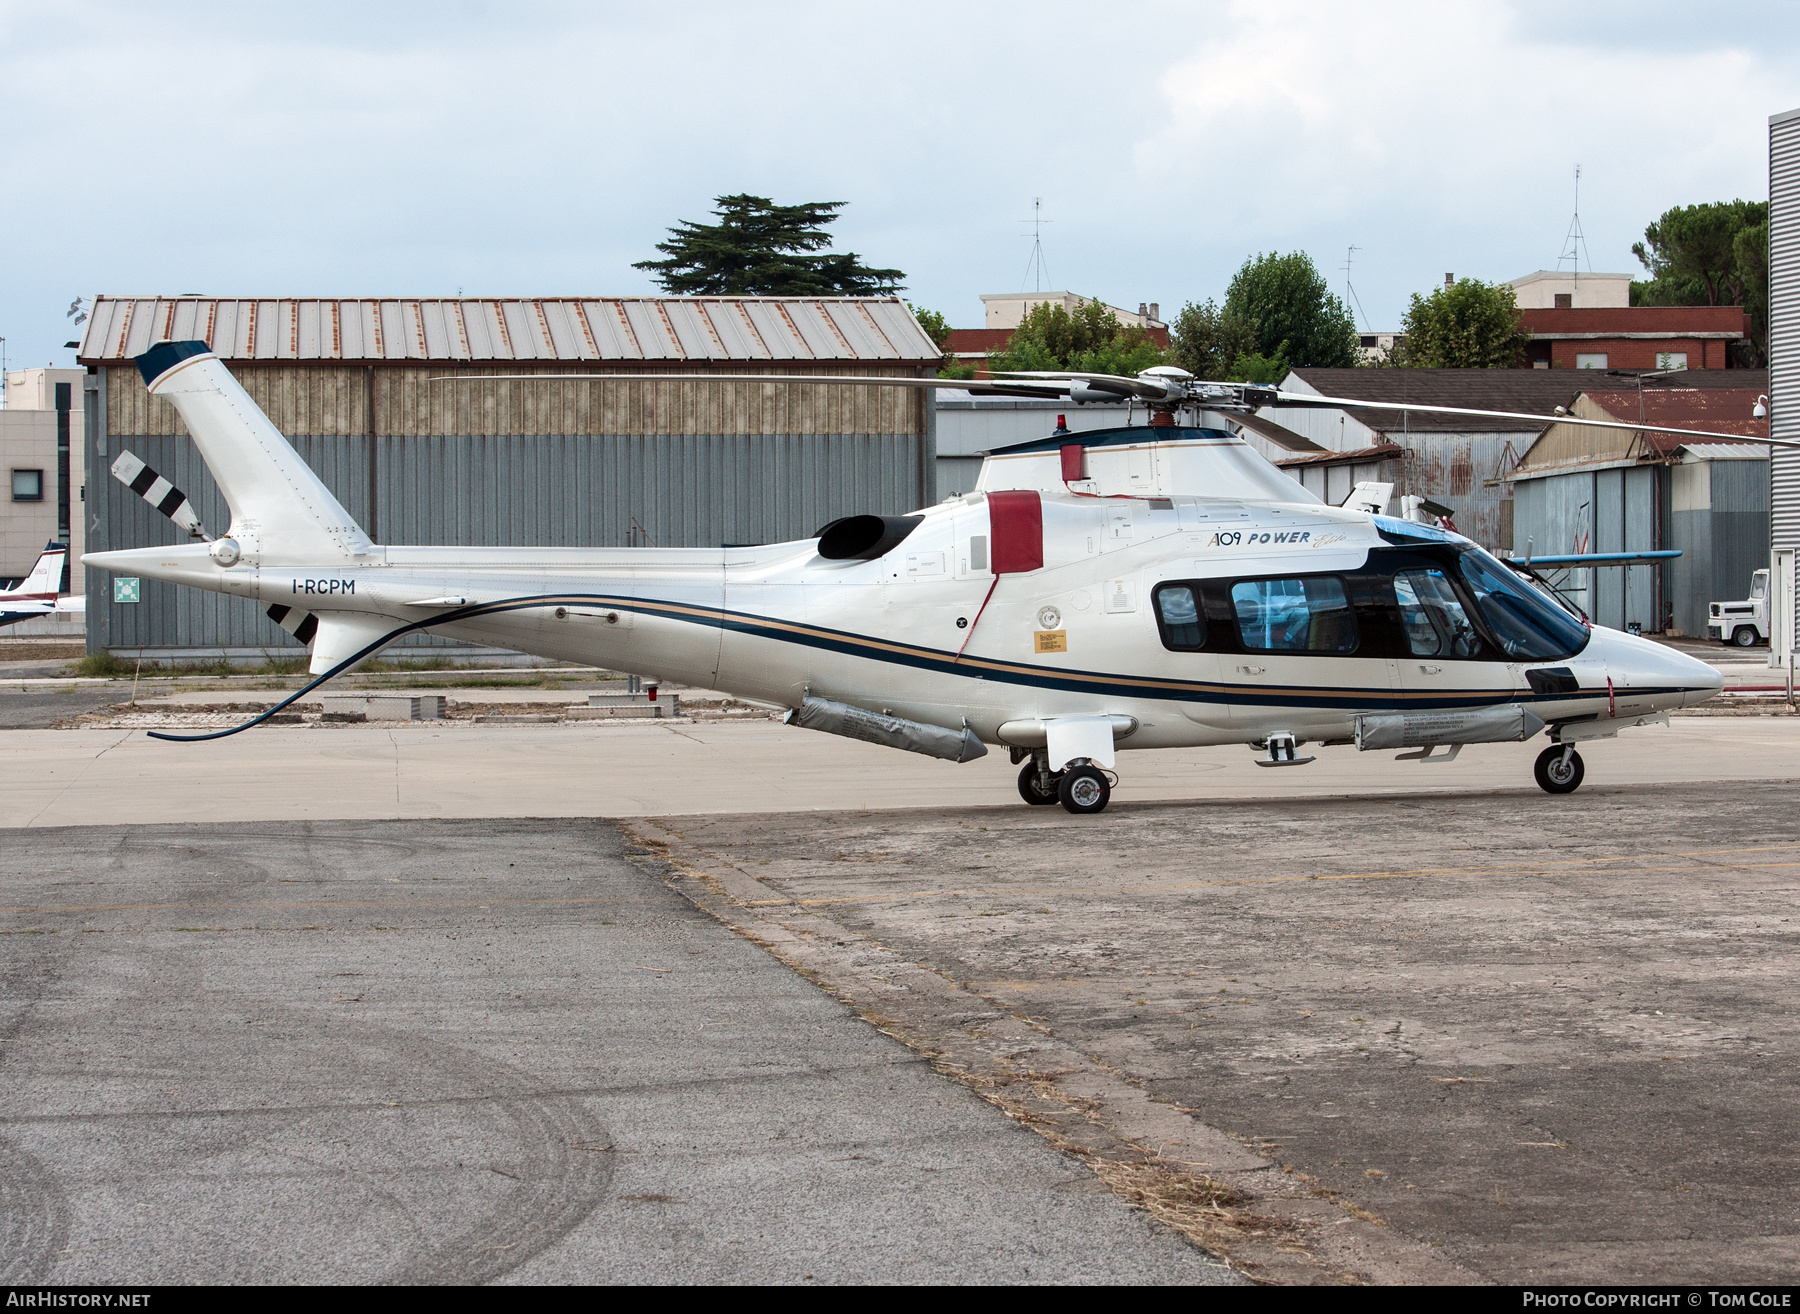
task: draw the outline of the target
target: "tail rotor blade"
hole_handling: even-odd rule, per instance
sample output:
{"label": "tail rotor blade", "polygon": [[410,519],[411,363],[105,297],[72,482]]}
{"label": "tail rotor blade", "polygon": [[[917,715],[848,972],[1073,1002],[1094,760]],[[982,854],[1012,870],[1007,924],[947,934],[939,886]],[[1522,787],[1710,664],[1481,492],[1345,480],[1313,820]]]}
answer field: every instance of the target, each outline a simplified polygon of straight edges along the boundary
{"label": "tail rotor blade", "polygon": [[275,624],[303,644],[310,645],[318,627],[317,618],[308,611],[279,604],[273,604],[266,608],[266,613]]}
{"label": "tail rotor blade", "polygon": [[122,451],[111,467],[114,477],[140,496],[150,505],[192,537],[210,540],[190,501],[184,493],[131,452]]}

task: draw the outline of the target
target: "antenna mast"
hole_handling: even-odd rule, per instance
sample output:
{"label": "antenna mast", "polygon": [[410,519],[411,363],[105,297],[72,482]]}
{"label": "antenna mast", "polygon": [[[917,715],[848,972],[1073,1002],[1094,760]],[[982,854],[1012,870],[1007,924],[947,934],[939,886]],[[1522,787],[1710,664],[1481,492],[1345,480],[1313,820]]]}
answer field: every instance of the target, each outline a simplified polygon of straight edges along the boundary
{"label": "antenna mast", "polygon": [[[1574,281],[1578,286],[1580,259],[1587,247],[1579,216],[1579,194],[1581,167],[1578,163],[1574,168],[1575,206],[1571,224],[1565,239],[1564,250],[1558,259],[1558,268],[1565,260],[1571,262]],[[1589,257],[1590,274],[1592,269],[1590,252]]]}
{"label": "antenna mast", "polygon": [[1024,291],[1024,281],[1033,279],[1035,273],[1034,291],[1040,292],[1044,290],[1043,284],[1047,281],[1047,269],[1044,261],[1041,244],[1041,227],[1043,223],[1052,222],[1041,218],[1041,196],[1034,199],[1034,217],[1028,221],[1033,226],[1033,245],[1032,252],[1021,287]]}
{"label": "antenna mast", "polygon": [[1348,298],[1361,316],[1365,331],[1371,331],[1371,324],[1358,299],[1351,282],[1350,275],[1354,252],[1362,248],[1352,245],[1347,248],[1346,261],[1342,267],[1346,277],[1346,289]]}

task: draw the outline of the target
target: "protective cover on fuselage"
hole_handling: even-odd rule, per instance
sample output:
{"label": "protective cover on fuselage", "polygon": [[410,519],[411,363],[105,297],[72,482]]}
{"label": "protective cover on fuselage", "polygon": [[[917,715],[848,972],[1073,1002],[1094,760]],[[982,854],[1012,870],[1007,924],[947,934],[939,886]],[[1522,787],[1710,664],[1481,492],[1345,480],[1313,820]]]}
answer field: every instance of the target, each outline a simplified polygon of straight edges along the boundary
{"label": "protective cover on fuselage", "polygon": [[[1319,499],[1273,465],[1245,441],[1224,429],[1151,425],[1105,429],[1054,435],[988,452],[977,487],[978,491],[1030,490],[1057,495],[1075,493],[1095,496],[1158,498],[1189,496],[1261,502],[1320,504]],[[1062,448],[1082,448],[1082,479],[1066,479]]]}

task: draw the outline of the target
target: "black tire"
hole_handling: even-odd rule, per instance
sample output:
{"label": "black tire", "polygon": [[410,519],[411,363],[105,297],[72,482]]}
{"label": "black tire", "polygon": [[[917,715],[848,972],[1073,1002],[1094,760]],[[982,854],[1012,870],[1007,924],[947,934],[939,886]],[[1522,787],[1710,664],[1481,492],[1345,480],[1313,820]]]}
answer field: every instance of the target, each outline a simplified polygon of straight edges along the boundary
{"label": "black tire", "polygon": [[1057,786],[1060,782],[1060,776],[1052,775],[1051,790],[1048,794],[1040,792],[1038,770],[1035,762],[1026,762],[1018,778],[1018,786],[1021,797],[1029,804],[1036,806],[1055,804],[1058,800]]}
{"label": "black tire", "polygon": [[1067,769],[1062,775],[1058,789],[1059,802],[1068,812],[1079,815],[1097,814],[1105,809],[1110,799],[1110,785],[1104,773],[1091,765]]}
{"label": "black tire", "polygon": [[1732,641],[1737,647],[1748,648],[1756,645],[1758,641],[1758,634],[1754,627],[1744,626],[1736,629],[1733,634]]}
{"label": "black tire", "polygon": [[[1583,782],[1585,771],[1583,760],[1578,753],[1559,745],[1554,745],[1541,752],[1536,761],[1534,771],[1535,779],[1541,788],[1550,794],[1566,794],[1575,791]],[[1569,754],[1567,766],[1562,765],[1565,752]]]}

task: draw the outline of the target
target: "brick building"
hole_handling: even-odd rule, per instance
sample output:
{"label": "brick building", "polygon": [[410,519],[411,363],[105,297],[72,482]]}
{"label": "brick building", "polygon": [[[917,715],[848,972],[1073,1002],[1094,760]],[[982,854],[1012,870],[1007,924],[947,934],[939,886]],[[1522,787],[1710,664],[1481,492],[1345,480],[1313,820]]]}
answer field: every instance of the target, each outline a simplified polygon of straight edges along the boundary
{"label": "brick building", "polygon": [[1741,307],[1635,307],[1630,304],[1630,273],[1580,273],[1539,270],[1511,281],[1522,327],[1531,336],[1526,363],[1534,369],[1727,369],[1729,343],[1749,337],[1750,318]]}
{"label": "brick building", "polygon": [[1534,308],[1519,311],[1520,324],[1531,336],[1526,355],[1532,368],[1549,369],[1653,370],[1666,369],[1727,369],[1729,343],[1749,338],[1750,316],[1740,307],[1698,307]]}

